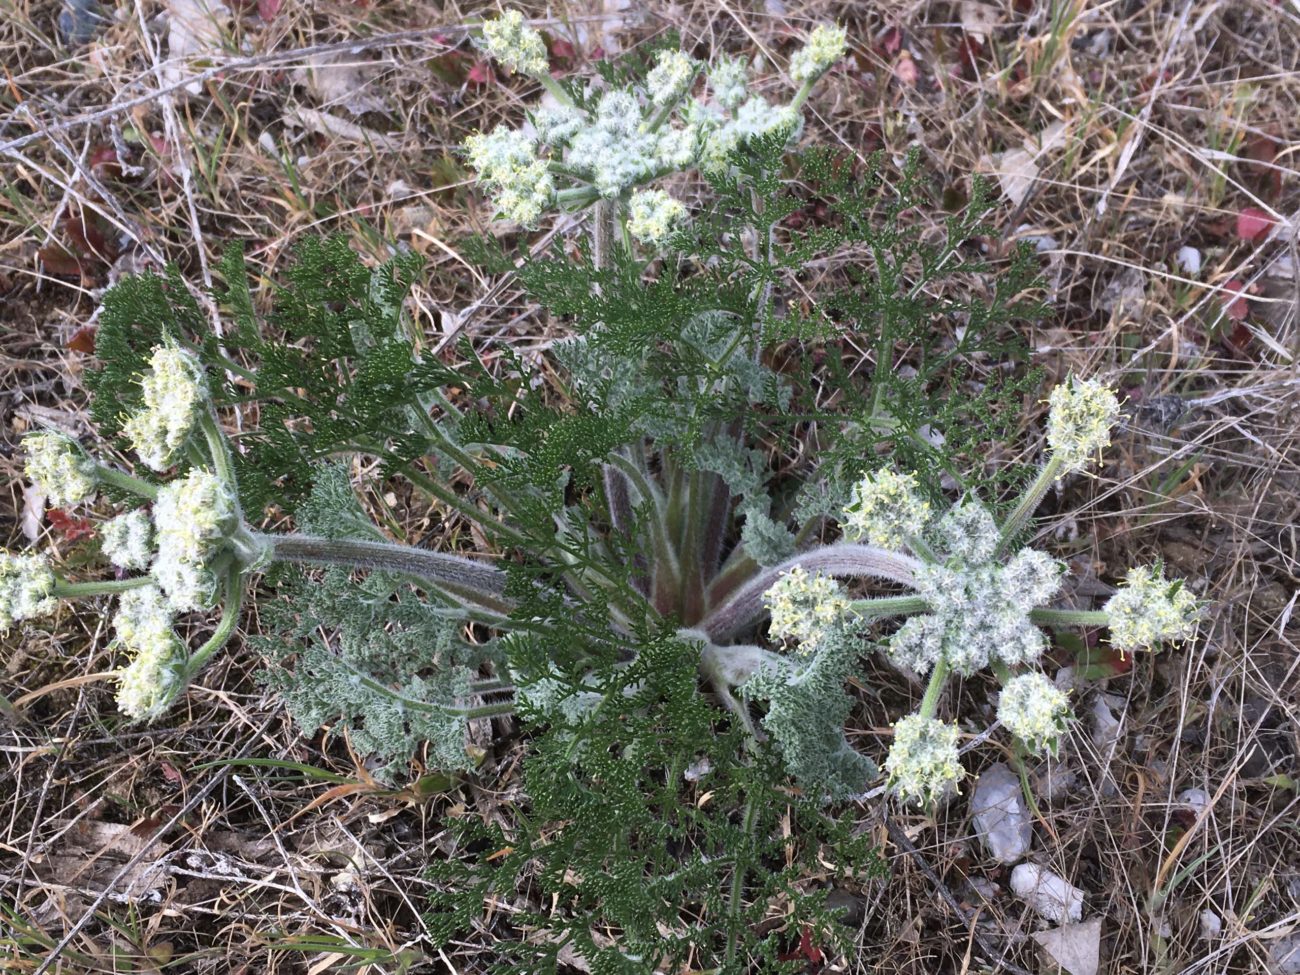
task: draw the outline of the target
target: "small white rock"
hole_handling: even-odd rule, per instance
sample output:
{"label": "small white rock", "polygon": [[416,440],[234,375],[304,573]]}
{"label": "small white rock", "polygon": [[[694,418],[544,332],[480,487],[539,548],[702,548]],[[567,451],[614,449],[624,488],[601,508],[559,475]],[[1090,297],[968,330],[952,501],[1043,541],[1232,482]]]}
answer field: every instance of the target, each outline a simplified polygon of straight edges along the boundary
{"label": "small white rock", "polygon": [[1000,863],[1016,863],[1031,849],[1032,838],[1030,814],[1024,800],[1019,779],[1005,763],[997,763],[980,775],[971,800],[974,831],[992,857]]}
{"label": "small white rock", "polygon": [[1019,865],[1012,871],[1010,883],[1013,893],[1022,900],[1034,911],[1047,920],[1059,923],[1068,921],[1078,923],[1082,918],[1084,891],[1073,886],[1063,878],[1038,864],[1027,862]]}
{"label": "small white rock", "polygon": [[1201,938],[1211,940],[1218,938],[1222,931],[1223,921],[1214,911],[1207,909],[1199,915]]}
{"label": "small white rock", "polygon": [[1189,246],[1184,246],[1177,251],[1176,260],[1182,271],[1190,275],[1199,274],[1202,264],[1201,252],[1196,248]]}
{"label": "small white rock", "polygon": [[1177,802],[1188,807],[1198,816],[1210,805],[1210,796],[1206,791],[1198,788],[1186,789],[1178,795]]}

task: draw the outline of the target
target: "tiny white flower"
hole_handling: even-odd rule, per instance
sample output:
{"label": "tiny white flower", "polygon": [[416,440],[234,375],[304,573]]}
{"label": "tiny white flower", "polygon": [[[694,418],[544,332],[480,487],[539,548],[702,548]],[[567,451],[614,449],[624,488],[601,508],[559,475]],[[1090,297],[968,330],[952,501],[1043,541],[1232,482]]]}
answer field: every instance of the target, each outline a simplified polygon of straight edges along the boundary
{"label": "tiny white flower", "polygon": [[216,596],[217,580],[209,564],[233,525],[236,505],[225,484],[211,472],[195,468],[184,478],[165,485],[159,492],[154,509],[158,554],[152,570],[155,579],[167,594],[171,606],[179,613],[211,606]]}
{"label": "tiny white flower", "polygon": [[810,36],[806,45],[792,57],[789,68],[792,79],[798,84],[814,81],[823,74],[843,56],[846,50],[846,32],[844,28],[830,25],[819,25]]}
{"label": "tiny white flower", "polygon": [[566,162],[588,178],[603,197],[612,198],[655,174],[658,165],[656,156],[660,137],[645,126],[641,107],[635,95],[625,90],[612,90],[601,96],[593,120],[572,138]]}
{"label": "tiny white flower", "polygon": [[832,578],[820,574],[812,575],[800,566],[796,566],[780,576],[764,595],[764,602],[771,615],[769,633],[775,639],[790,639],[804,645],[800,648],[809,652],[815,649],[818,641],[833,627],[843,620],[850,607],[850,602],[839,585]]}
{"label": "tiny white flower", "polygon": [[899,720],[894,726],[894,740],[885,762],[889,785],[902,801],[930,807],[956,789],[966,774],[960,762],[957,744],[959,735],[958,727],[935,719],[913,714]]}
{"label": "tiny white flower", "polygon": [[1112,389],[1097,381],[1072,379],[1055,387],[1049,396],[1049,415],[1047,425],[1047,441],[1055,456],[1061,460],[1063,474],[1084,470],[1110,442],[1110,431],[1121,415],[1118,400]]}
{"label": "tiny white flower", "polygon": [[147,512],[138,509],[110,519],[101,528],[101,549],[115,567],[127,570],[144,570],[152,559],[153,525]]}
{"label": "tiny white flower", "polygon": [[149,370],[142,378],[143,408],[126,420],[122,431],[143,461],[155,471],[163,471],[171,467],[189,439],[207,402],[207,392],[202,366],[192,354],[170,345],[162,345],[153,350]]}
{"label": "tiny white flower", "polygon": [[659,168],[666,170],[683,170],[692,165],[697,157],[699,149],[699,138],[698,131],[692,127],[677,128],[668,126],[658,132],[655,150],[655,159]]}
{"label": "tiny white flower", "polygon": [[726,111],[734,111],[745,99],[748,94],[748,72],[743,59],[722,58],[711,66],[708,73],[708,84],[714,101]]}
{"label": "tiny white flower", "polygon": [[58,432],[47,431],[30,434],[23,439],[23,447],[26,453],[25,474],[36,488],[45,495],[50,504],[58,508],[68,507],[92,498],[96,490],[95,463],[74,439]]}
{"label": "tiny white flower", "polygon": [[673,103],[684,94],[696,75],[699,63],[682,52],[664,50],[657,55],[655,65],[646,76],[646,89],[653,104],[659,107]]}
{"label": "tiny white flower", "polygon": [[56,578],[46,559],[42,556],[16,554],[0,551],[0,634],[5,633],[14,622],[47,616],[54,612],[58,601],[53,595]]}
{"label": "tiny white flower", "polygon": [[565,105],[540,108],[532,117],[539,141],[552,146],[568,144],[587,121],[586,117],[575,108]]}
{"label": "tiny white flower", "polygon": [[887,655],[900,666],[925,675],[944,657],[944,645],[947,629],[943,621],[935,615],[925,614],[908,618],[892,636],[887,646]]}
{"label": "tiny white flower", "polygon": [[842,521],[845,536],[851,540],[866,539],[870,544],[891,549],[904,548],[909,538],[920,537],[931,516],[930,504],[919,496],[916,475],[898,473],[884,469],[867,475],[853,487],[850,503],[845,509]]}
{"label": "tiny white flower", "polygon": [[507,10],[500,17],[483,23],[483,37],[477,43],[487,54],[510,70],[534,77],[544,77],[549,71],[545,45],[540,33],[526,24],[523,14],[517,10]]}
{"label": "tiny white flower", "polygon": [[654,246],[660,246],[665,243],[676,226],[686,214],[686,207],[662,190],[652,189],[633,193],[629,204],[628,231],[635,240]]}
{"label": "tiny white flower", "polygon": [[172,612],[161,589],[155,585],[144,585],[126,591],[119,596],[117,611],[112,622],[118,640],[127,648],[141,646],[150,639],[151,635],[163,630],[170,630],[172,626]]}
{"label": "tiny white flower", "polygon": [[1004,598],[1012,605],[1026,613],[1033,608],[1047,604],[1060,590],[1063,577],[1063,565],[1043,552],[1026,547],[1015,554],[1000,571],[1000,587]]}
{"label": "tiny white flower", "polygon": [[1122,651],[1151,650],[1161,643],[1187,640],[1195,634],[1199,615],[1199,606],[1196,597],[1182,585],[1181,581],[1170,582],[1158,568],[1140,567],[1128,570],[1124,586],[1105,604],[1104,610],[1108,617],[1111,644]]}
{"label": "tiny white flower", "polygon": [[1000,540],[999,529],[992,516],[985,507],[977,502],[967,502],[953,507],[939,522],[936,529],[943,550],[966,565],[987,562],[993,558]]}
{"label": "tiny white flower", "polygon": [[1059,746],[1059,740],[1073,718],[1067,694],[1059,689],[1041,672],[1029,672],[1014,677],[1005,684],[1000,694],[997,716],[1004,726],[1033,753],[1047,751],[1055,755]]}

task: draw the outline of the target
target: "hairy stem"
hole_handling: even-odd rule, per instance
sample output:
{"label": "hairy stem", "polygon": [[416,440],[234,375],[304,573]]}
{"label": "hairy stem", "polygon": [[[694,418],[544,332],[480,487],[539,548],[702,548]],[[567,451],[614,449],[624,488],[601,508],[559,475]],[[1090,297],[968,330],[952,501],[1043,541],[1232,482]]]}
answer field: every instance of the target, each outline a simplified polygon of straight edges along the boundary
{"label": "hairy stem", "polygon": [[245,591],[237,564],[229,570],[224,586],[224,602],[222,615],[215,630],[209,638],[187,661],[185,671],[185,684],[196,677],[211,657],[229,641],[235,630],[242,606]]}
{"label": "hairy stem", "polygon": [[921,562],[903,554],[865,545],[841,543],[810,550],[764,570],[749,581],[724,603],[709,614],[698,626],[715,643],[728,639],[759,620],[765,611],[762,602],[763,595],[783,573],[797,566],[811,572],[822,572],[833,576],[878,578],[906,585],[913,585],[916,571],[921,568]]}
{"label": "hairy stem", "polygon": [[950,671],[950,667],[946,660],[940,659],[932,672],[919,709],[919,716],[926,719],[934,717],[942,690]]}
{"label": "hairy stem", "polygon": [[71,582],[57,578],[51,594],[57,598],[68,599],[81,598],[122,593],[137,588],[152,584],[153,580],[148,575],[119,580]]}
{"label": "hairy stem", "polygon": [[1104,610],[1080,610],[1041,608],[1036,608],[1030,611],[1030,620],[1037,624],[1056,627],[1093,626],[1109,626],[1109,614]]}
{"label": "hairy stem", "polygon": [[506,578],[501,571],[466,558],[392,543],[344,539],[331,539],[300,534],[270,535],[254,533],[256,539],[271,549],[271,561],[343,566],[358,569],[395,572],[427,581],[435,588],[502,615],[510,611],[510,601],[504,597]]}
{"label": "hairy stem", "polygon": [[1054,453],[1021,498],[1001,529],[999,553],[1018,535],[1038,507],[1050,486],[1059,475],[1063,462],[1060,455]]}
{"label": "hairy stem", "polygon": [[95,477],[97,481],[117,488],[126,492],[151,501],[156,499],[160,487],[117,469],[100,464],[96,464]]}
{"label": "hairy stem", "polygon": [[904,596],[884,597],[851,601],[850,607],[860,617],[866,620],[871,620],[900,615],[909,615],[927,612],[929,607],[921,596],[905,595]]}

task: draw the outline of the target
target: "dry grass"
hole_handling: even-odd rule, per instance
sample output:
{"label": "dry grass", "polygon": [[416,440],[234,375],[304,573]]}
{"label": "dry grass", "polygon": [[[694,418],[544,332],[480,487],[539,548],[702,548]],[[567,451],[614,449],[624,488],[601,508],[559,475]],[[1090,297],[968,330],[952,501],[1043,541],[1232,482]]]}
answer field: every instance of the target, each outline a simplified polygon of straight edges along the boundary
{"label": "dry grass", "polygon": [[[1029,339],[1049,374],[1102,373],[1130,391],[1134,416],[1102,478],[1069,485],[1060,518],[1045,529],[1085,579],[1160,557],[1215,604],[1204,638],[1080,693],[1082,713],[1108,693],[1122,725],[1109,742],[1085,719],[1051,773],[1072,783],[1038,810],[1035,855],[1089,893],[1086,916],[1102,918],[1105,973],[1262,973],[1272,948],[1300,928],[1300,666],[1296,643],[1300,495],[1297,237],[1300,220],[1300,14],[1286,2],[1014,0],[999,4],[789,2],[784,12],[700,0],[603,15],[599,4],[557,3],[555,31],[583,53],[677,29],[689,48],[765,51],[782,64],[793,36],[820,19],[844,22],[855,45],[850,65],[821,84],[807,137],[860,155],[918,147],[932,176],[959,192],[974,170],[1036,172],[992,217],[1007,237],[1040,238],[1051,312]],[[485,282],[459,255],[456,242],[483,220],[452,153],[465,133],[520,114],[525,88],[468,78],[462,28],[480,16],[477,4],[285,3],[269,21],[244,7],[207,60],[172,78],[161,4],[128,4],[91,45],[68,50],[54,38],[54,0],[3,0],[0,30],[7,90],[0,91],[0,484],[0,542],[22,545],[24,503],[13,445],[35,421],[85,432],[76,331],[94,320],[98,294],[121,274],[171,261],[199,291],[222,247],[237,239],[269,280],[298,236],[340,230],[377,257],[396,239],[429,257],[414,311],[432,345],[465,329],[483,349],[506,340],[533,347],[542,328],[507,282]],[[300,738],[252,677],[259,663],[244,651],[225,655],[160,726],[125,734],[100,718],[112,709],[104,618],[69,611],[39,637],[11,632],[0,655],[0,962],[13,971],[323,971],[352,959],[373,970],[491,971],[490,944],[435,946],[423,938],[421,864],[437,854],[442,816],[492,807],[507,778],[423,801],[373,788],[341,742]],[[994,954],[1037,971],[1030,916],[1003,890],[982,899],[970,881],[1007,881],[977,847],[961,800],[935,818],[898,817],[892,837],[868,805],[848,812],[879,832],[894,871],[863,900],[859,954],[835,970],[907,973],[988,970]],[[349,793],[263,769],[207,762],[261,756],[331,769],[359,786]],[[1266,239],[1239,240],[1234,220],[1249,205],[1282,218]],[[958,687],[947,707],[980,711],[987,687]],[[1223,317],[1232,281],[1251,295],[1244,321]],[[883,712],[858,733],[861,748],[882,752]],[[1200,272],[1187,272],[1174,256],[1188,245],[1201,253]],[[1000,757],[989,743],[966,756],[973,765]],[[1217,937],[1201,935],[1204,911],[1222,921]],[[1182,798],[1192,788],[1210,797],[1200,811]],[[1035,140],[1056,125],[1062,136],[1040,151]],[[79,545],[55,536],[56,549],[75,560]],[[177,83],[198,76],[196,96]]]}

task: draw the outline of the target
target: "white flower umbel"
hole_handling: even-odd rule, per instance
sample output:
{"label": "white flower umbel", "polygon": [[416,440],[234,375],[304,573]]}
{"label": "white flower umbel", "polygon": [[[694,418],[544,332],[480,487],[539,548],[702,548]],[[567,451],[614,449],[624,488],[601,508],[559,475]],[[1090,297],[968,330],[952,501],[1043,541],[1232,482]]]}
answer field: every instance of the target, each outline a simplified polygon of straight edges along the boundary
{"label": "white flower umbel", "polygon": [[707,81],[714,102],[725,111],[733,111],[747,98],[749,85],[748,71],[743,60],[723,57],[716,62],[708,70]]}
{"label": "white flower umbel", "polygon": [[100,532],[102,551],[114,566],[127,570],[142,570],[147,568],[152,558],[153,534],[153,525],[148,513],[142,510],[136,510],[117,516],[103,524]]}
{"label": "white flower umbel", "polygon": [[120,672],[117,699],[118,708],[124,714],[137,721],[149,721],[160,717],[173,700],[183,684],[182,672],[185,664],[185,650],[175,632],[169,627],[152,627],[140,633],[136,642],[128,647],[133,657],[128,666]]}
{"label": "white flower umbel", "polygon": [[215,598],[218,582],[209,564],[221,547],[235,520],[235,502],[228,489],[218,477],[206,470],[195,469],[184,478],[167,484],[159,492],[154,511],[157,535],[158,556],[152,571],[155,579],[166,593],[172,608],[179,613],[211,606]]}
{"label": "white flower umbel", "polygon": [[653,104],[658,107],[672,104],[684,95],[698,71],[699,63],[682,52],[664,50],[657,55],[655,66],[646,75],[646,89]]}
{"label": "white flower umbel", "polygon": [[890,639],[888,654],[898,663],[924,674],[942,659],[959,674],[971,675],[995,660],[1010,667],[1036,661],[1046,649],[1045,636],[1029,619],[1030,610],[1049,600],[1061,586],[1060,564],[1039,551],[1024,549],[1003,566],[990,563],[965,564],[955,558],[945,565],[924,564],[915,574],[917,591],[931,610],[929,614],[909,619]]}
{"label": "white flower umbel", "polygon": [[662,246],[668,239],[675,227],[686,214],[685,206],[661,190],[654,189],[635,192],[630,199],[627,227],[632,237],[640,242],[654,246]]}
{"label": "white flower umbel", "polygon": [[791,59],[789,69],[791,77],[797,84],[807,84],[813,82],[823,74],[843,56],[846,50],[846,32],[844,28],[831,25],[819,25],[810,36],[805,47],[798,51]]}
{"label": "white flower umbel", "polygon": [[537,78],[549,73],[545,44],[539,32],[528,26],[522,13],[517,10],[508,10],[497,19],[484,22],[482,39],[476,42],[488,55],[511,71]]}
{"label": "white flower umbel", "polygon": [[902,801],[929,807],[955,790],[966,773],[960,762],[957,745],[959,733],[957,726],[913,713],[894,724],[894,742],[884,763],[889,785]]}
{"label": "white flower umbel", "polygon": [[1059,689],[1041,672],[1029,672],[1011,678],[1004,686],[1000,694],[997,716],[1004,726],[1033,753],[1049,752],[1055,755],[1059,745],[1059,740],[1073,718],[1067,694]]}
{"label": "white flower umbel", "polygon": [[850,607],[850,603],[840,586],[830,577],[819,574],[811,575],[799,565],[780,576],[778,580],[764,595],[764,602],[771,615],[769,631],[772,638],[797,641],[804,650],[811,651],[826,633],[844,619]]}
{"label": "white flower umbel", "polygon": [[175,463],[177,456],[187,443],[207,402],[207,391],[202,366],[192,354],[173,346],[163,344],[152,352],[149,371],[142,377],[143,408],[126,420],[122,431],[144,463],[155,471],[165,471]]}
{"label": "white flower umbel", "polygon": [[1066,383],[1056,386],[1049,395],[1049,414],[1047,424],[1047,440],[1060,473],[1078,472],[1089,466],[1110,443],[1110,431],[1121,415],[1118,400],[1112,389],[1097,381],[1072,379]]}
{"label": "white flower umbel", "polygon": [[654,174],[657,168],[658,136],[645,127],[641,108],[635,95],[626,90],[614,90],[603,95],[597,105],[594,119],[572,139],[567,163],[589,179],[601,196],[612,198]]}
{"label": "white flower umbel", "polygon": [[38,618],[51,614],[57,606],[57,600],[53,594],[56,578],[46,559],[38,555],[17,555],[0,551],[0,633],[6,632],[14,622]]}
{"label": "white flower umbel", "polygon": [[500,216],[527,226],[534,225],[554,198],[554,182],[546,161],[538,156],[536,143],[521,131],[499,126],[490,133],[478,133],[469,137],[464,143],[470,165],[478,171],[480,181],[493,191],[493,201]]}
{"label": "white flower umbel", "polygon": [[920,536],[931,516],[930,504],[919,496],[917,478],[912,474],[901,474],[884,469],[867,475],[853,487],[850,504],[845,508],[842,524],[845,536],[851,540],[865,539],[871,544],[890,549],[903,549],[910,539]]}
{"label": "white flower umbel", "polygon": [[1175,642],[1189,639],[1196,631],[1200,607],[1195,596],[1184,587],[1181,581],[1169,582],[1158,568],[1138,567],[1128,570],[1124,584],[1103,608],[1108,621],[1111,645],[1122,651],[1148,650],[1163,642]]}
{"label": "white flower umbel", "polygon": [[680,170],[686,169],[694,163],[698,155],[700,142],[698,126],[689,126],[680,128],[667,126],[659,130],[655,150],[655,158],[656,166],[663,171]]}
{"label": "white flower umbel", "polygon": [[48,431],[30,434],[23,439],[23,447],[26,454],[25,474],[34,486],[45,495],[50,504],[56,507],[67,507],[92,498],[96,489],[95,462],[86,455],[79,444],[73,438],[57,432]]}

